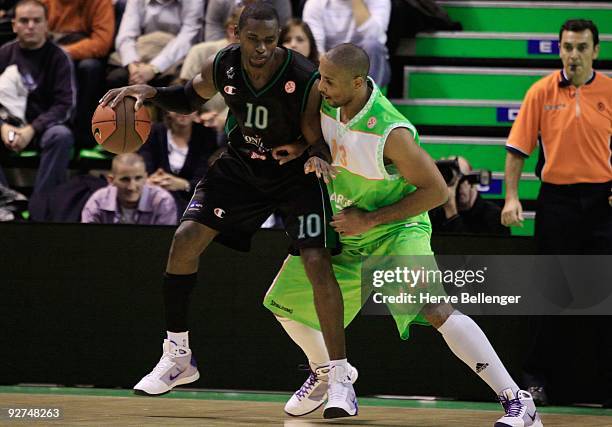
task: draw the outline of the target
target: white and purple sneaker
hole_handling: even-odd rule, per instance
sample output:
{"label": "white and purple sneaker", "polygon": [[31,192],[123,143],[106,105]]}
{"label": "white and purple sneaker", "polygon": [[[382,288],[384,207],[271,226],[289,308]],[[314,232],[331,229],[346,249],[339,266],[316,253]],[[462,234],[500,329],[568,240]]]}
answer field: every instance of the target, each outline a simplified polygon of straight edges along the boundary
{"label": "white and purple sneaker", "polygon": [[[329,384],[328,380],[328,376],[330,368],[326,365],[318,368],[314,370],[310,369],[310,374],[299,390],[296,391],[285,405],[284,410],[287,414],[295,417],[306,415],[314,411],[326,402]],[[349,375],[353,384],[358,379],[358,370],[349,364]]]}
{"label": "white and purple sneaker", "polygon": [[160,360],[153,370],[143,378],[134,386],[135,394],[142,395],[160,395],[171,391],[174,387],[194,382],[200,378],[195,359],[190,349],[179,346],[169,340],[165,339],[162,347],[163,354]]}
{"label": "white and purple sneaker", "polygon": [[328,400],[323,412],[323,416],[327,419],[355,416],[358,414],[358,404],[351,376],[351,365],[347,364],[345,365],[338,365],[331,367],[328,376]]}
{"label": "white and purple sneaker", "polygon": [[496,421],[493,427],[544,427],[533,400],[531,394],[523,390],[517,390],[516,395],[509,389],[503,391],[499,398],[500,402],[505,410],[505,415]]}

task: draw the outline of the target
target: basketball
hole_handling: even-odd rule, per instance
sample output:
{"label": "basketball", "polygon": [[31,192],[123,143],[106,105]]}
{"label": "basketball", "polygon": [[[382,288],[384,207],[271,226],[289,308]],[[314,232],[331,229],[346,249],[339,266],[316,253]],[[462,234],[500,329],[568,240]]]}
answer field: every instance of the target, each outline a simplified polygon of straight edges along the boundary
{"label": "basketball", "polygon": [[108,106],[103,106],[99,105],[95,111],[92,118],[92,132],[95,139],[105,150],[117,154],[137,151],[147,140],[151,127],[151,120],[148,112],[146,108],[141,108],[137,111],[134,111],[135,99],[131,97],[125,97],[113,109]]}

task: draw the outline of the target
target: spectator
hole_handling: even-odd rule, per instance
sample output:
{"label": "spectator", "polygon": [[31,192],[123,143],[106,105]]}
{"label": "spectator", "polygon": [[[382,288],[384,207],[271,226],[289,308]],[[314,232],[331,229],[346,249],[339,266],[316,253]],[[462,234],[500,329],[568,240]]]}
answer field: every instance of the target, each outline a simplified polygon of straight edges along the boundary
{"label": "spectator", "polygon": [[315,38],[318,51],[322,54],[333,47],[343,43],[352,43],[364,49],[370,58],[370,70],[369,74],[379,86],[383,87],[389,83],[391,74],[388,51],[386,46],[387,36],[387,30],[390,18],[391,0],[306,0],[303,12],[303,19],[310,27]]}
{"label": "spectator", "polygon": [[124,86],[128,84],[141,84],[150,83],[154,85],[165,86],[175,78],[176,68],[182,62],[190,48],[200,36],[204,6],[202,0],[181,1],[177,0],[128,0],[115,42],[116,53],[111,56],[109,63],[116,65],[107,76],[107,85],[112,88]]}
{"label": "spectator", "polygon": [[114,10],[111,0],[84,0],[80,1],[62,0],[43,0],[49,11],[49,27],[53,40],[65,50],[74,62],[78,87],[77,94],[77,107],[75,125],[77,144],[90,147],[96,144],[92,136],[90,122],[98,100],[103,93],[103,87],[98,83],[104,80],[105,57],[109,54],[114,36],[115,20]]}
{"label": "spectator", "polygon": [[113,159],[111,172],[108,177],[109,185],[96,191],[89,199],[82,210],[81,222],[86,223],[119,224],[163,225],[175,225],[177,220],[176,205],[171,195],[161,187],[148,185],[144,160],[140,155],[133,153],[119,154]]}
{"label": "spectator", "polygon": [[26,125],[19,127],[6,123],[1,123],[1,138],[3,143],[0,149],[0,155],[5,156],[10,152],[19,153],[27,147],[41,152],[41,159],[29,205],[31,219],[41,220],[44,194],[66,180],[66,174],[74,139],[71,131],[65,124],[71,117],[76,98],[74,73],[72,62],[67,54],[55,44],[47,40],[48,21],[46,7],[38,0],[21,0],[16,4],[13,26],[17,39],[0,47],[0,75],[12,65],[16,65],[27,92],[25,119]]}
{"label": "spectator", "polygon": [[449,192],[449,199],[445,204],[431,211],[430,216],[432,222],[433,230],[437,232],[466,233],[477,233],[510,235],[510,230],[502,225],[500,219],[501,208],[494,203],[481,198],[475,185],[469,183],[464,176],[473,169],[464,157],[457,157],[460,170],[454,177],[451,182],[447,184]]}
{"label": "spectator", "polygon": [[[244,6],[256,0],[245,0],[241,1],[235,0],[210,0],[207,4],[204,29],[205,31],[204,41],[213,41],[223,39],[226,33],[226,23],[233,10],[236,6]],[[273,7],[277,12],[281,23],[285,22],[292,17],[291,4],[289,0],[259,0],[263,3],[266,3]]]}
{"label": "spectator", "polygon": [[170,112],[165,115],[163,123],[155,123],[147,143],[143,145],[139,152],[144,159],[149,176],[148,183],[152,185],[157,185],[170,192],[173,196],[177,206],[177,211],[180,216],[187,206],[196,184],[205,174],[208,169],[208,159],[217,149],[216,136],[214,131],[194,122],[196,114],[184,115]]}
{"label": "spectator", "polygon": [[[612,254],[612,209],[611,205],[612,169],[610,162],[610,150],[612,111],[612,79],[592,69],[593,62],[598,56],[600,47],[597,27],[590,20],[568,20],[562,25],[559,35],[559,46],[563,69],[550,74],[537,82],[528,90],[507,142],[506,174],[506,199],[502,214],[502,223],[509,226],[522,223],[522,209],[518,193],[518,185],[525,158],[529,156],[540,141],[540,159],[537,174],[542,181],[536,209],[535,240],[540,254],[582,254],[589,253]],[[527,386],[534,391],[534,399],[545,400],[546,370],[550,360],[554,359],[560,318],[532,317],[530,328],[534,334],[534,344],[526,358],[525,369]],[[611,325],[609,318],[592,316],[580,319],[581,328],[587,325],[600,335],[606,391],[606,406],[612,407],[612,345]],[[564,329],[563,336],[573,336]]]}
{"label": "spectator", "polygon": [[197,44],[190,49],[180,72],[180,79],[183,83],[189,81],[201,72],[205,60],[214,55],[229,44],[238,43],[239,39],[236,37],[235,30],[241,13],[244,8],[243,6],[235,6],[225,22],[224,38],[212,41],[206,41]]}
{"label": "spectator", "polygon": [[292,49],[298,52],[309,59],[309,60],[318,66],[319,60],[319,54],[314,37],[310,28],[305,22],[300,19],[291,19],[282,27],[279,39],[284,47]]}

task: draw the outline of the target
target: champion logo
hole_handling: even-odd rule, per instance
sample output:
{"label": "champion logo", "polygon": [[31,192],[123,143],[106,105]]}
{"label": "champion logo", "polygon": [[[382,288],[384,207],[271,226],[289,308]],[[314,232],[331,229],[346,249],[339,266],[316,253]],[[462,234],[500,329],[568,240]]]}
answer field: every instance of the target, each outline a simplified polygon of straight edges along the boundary
{"label": "champion logo", "polygon": [[367,122],[367,126],[370,130],[371,129],[375,127],[377,123],[377,119],[374,117],[370,117]]}
{"label": "champion logo", "polygon": [[294,81],[287,81],[285,85],[285,89],[286,93],[290,94],[296,91],[296,85]]}
{"label": "champion logo", "polygon": [[216,217],[223,218],[225,214],[225,211],[223,209],[219,208],[215,208],[213,211]]}
{"label": "champion logo", "polygon": [[487,363],[477,363],[476,366],[476,372],[479,373],[488,367],[490,365]]}
{"label": "champion logo", "polygon": [[232,95],[236,94],[236,87],[228,85],[224,87],[224,92],[230,95]]}

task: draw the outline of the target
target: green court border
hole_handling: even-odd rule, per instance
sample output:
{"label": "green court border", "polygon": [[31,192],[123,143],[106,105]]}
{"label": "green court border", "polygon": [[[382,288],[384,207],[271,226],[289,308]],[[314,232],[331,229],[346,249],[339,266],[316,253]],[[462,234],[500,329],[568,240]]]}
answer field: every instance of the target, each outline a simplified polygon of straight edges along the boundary
{"label": "green court border", "polygon": [[[501,405],[491,402],[470,402],[443,400],[417,400],[394,398],[360,397],[358,402],[363,406],[429,409],[470,410],[499,411]],[[155,398],[159,399],[183,399],[262,402],[283,403],[289,398],[290,393],[272,392],[254,392],[222,390],[200,390],[196,391],[184,390],[175,390],[170,393]],[[33,394],[85,396],[114,397],[129,397],[145,399],[156,399],[154,398],[135,396],[131,390],[119,389],[84,388],[39,386],[0,386],[0,393]],[[612,416],[612,410],[599,408],[577,407],[546,407],[537,409],[544,414]]]}

